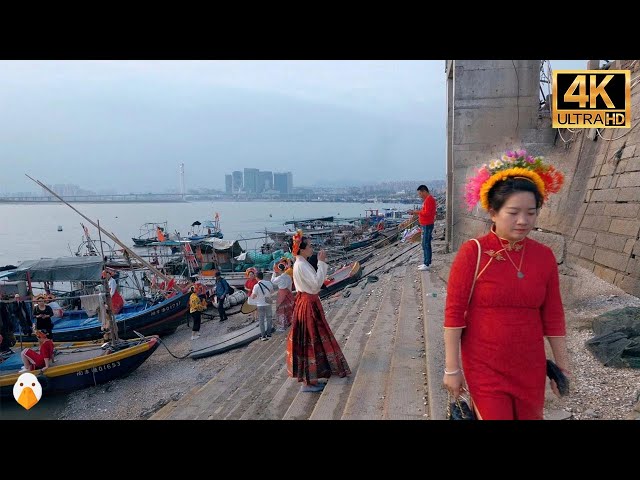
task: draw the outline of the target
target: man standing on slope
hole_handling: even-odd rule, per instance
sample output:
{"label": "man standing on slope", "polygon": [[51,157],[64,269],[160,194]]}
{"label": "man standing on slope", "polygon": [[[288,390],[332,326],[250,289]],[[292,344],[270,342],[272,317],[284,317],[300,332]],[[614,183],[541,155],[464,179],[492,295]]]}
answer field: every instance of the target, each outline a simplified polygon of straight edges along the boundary
{"label": "man standing on slope", "polygon": [[409,213],[418,215],[419,220],[422,230],[422,244],[424,259],[424,263],[418,266],[419,271],[429,270],[432,258],[432,250],[431,243],[434,226],[436,211],[436,203],[434,198],[430,195],[428,187],[425,185],[421,185],[417,188],[418,196],[423,199],[423,206],[421,210],[410,210]]}

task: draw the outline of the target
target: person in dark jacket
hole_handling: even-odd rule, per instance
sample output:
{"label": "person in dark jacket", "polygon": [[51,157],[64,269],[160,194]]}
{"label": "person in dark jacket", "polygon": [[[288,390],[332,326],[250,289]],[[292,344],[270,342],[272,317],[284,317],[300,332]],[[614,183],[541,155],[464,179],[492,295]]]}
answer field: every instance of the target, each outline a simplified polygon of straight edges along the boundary
{"label": "person in dark jacket", "polygon": [[21,300],[19,294],[14,294],[14,302],[8,304],[9,312],[15,326],[19,325],[23,335],[30,335],[32,332],[32,323],[30,319],[29,310],[25,302]]}
{"label": "person in dark jacket", "polygon": [[215,289],[215,293],[217,298],[220,321],[225,321],[228,317],[225,312],[224,302],[230,292],[230,286],[226,280],[222,276],[220,271],[218,270],[215,275],[216,281]]}

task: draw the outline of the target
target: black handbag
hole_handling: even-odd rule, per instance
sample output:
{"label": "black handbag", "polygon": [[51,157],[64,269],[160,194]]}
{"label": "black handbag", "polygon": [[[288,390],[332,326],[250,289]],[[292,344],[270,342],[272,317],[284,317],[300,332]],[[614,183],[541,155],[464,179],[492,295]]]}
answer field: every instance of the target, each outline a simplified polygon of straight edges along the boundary
{"label": "black handbag", "polygon": [[546,369],[549,379],[555,381],[559,392],[561,396],[566,396],[569,392],[569,380],[559,367],[552,361],[547,359]]}
{"label": "black handbag", "polygon": [[452,401],[450,393],[449,396],[449,400],[447,408],[447,420],[477,420],[474,413],[465,399],[460,396],[455,400]]}

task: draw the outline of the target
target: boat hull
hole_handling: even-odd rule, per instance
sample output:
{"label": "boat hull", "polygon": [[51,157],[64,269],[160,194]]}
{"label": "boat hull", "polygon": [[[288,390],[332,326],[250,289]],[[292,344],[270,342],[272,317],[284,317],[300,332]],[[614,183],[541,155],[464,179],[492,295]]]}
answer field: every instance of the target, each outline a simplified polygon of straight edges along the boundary
{"label": "boat hull", "polygon": [[[135,370],[156,350],[160,343],[159,338],[154,336],[137,345],[126,348],[107,355],[102,353],[94,358],[77,362],[50,367],[44,374],[39,370],[33,371],[41,385],[44,394],[65,393],[101,384],[126,376]],[[13,386],[21,374],[16,372],[0,375],[0,398],[13,397]]]}

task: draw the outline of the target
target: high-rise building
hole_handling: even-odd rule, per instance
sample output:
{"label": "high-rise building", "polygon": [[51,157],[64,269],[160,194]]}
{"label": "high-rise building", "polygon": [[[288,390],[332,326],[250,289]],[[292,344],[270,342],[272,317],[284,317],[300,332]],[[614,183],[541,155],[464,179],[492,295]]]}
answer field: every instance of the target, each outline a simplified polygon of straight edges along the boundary
{"label": "high-rise building", "polygon": [[257,193],[261,193],[265,191],[273,189],[273,173],[270,171],[260,171],[258,176],[259,182],[257,190]]}
{"label": "high-rise building", "polygon": [[287,193],[289,194],[293,193],[293,184],[292,175],[291,171],[286,173],[287,177]]}
{"label": "high-rise building", "polygon": [[273,188],[278,191],[282,194],[291,194],[293,190],[292,177],[291,171],[284,173],[273,173]]}
{"label": "high-rise building", "polygon": [[239,193],[243,188],[243,173],[240,171],[235,171],[231,173],[233,178],[232,183],[232,189],[233,193]]}
{"label": "high-rise building", "polygon": [[227,194],[231,194],[233,191],[233,176],[230,174],[226,174],[225,177],[225,190]]}
{"label": "high-rise building", "polygon": [[251,168],[244,168],[244,189],[246,193],[258,193],[259,175],[259,169]]}

